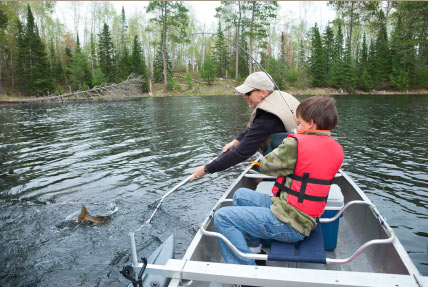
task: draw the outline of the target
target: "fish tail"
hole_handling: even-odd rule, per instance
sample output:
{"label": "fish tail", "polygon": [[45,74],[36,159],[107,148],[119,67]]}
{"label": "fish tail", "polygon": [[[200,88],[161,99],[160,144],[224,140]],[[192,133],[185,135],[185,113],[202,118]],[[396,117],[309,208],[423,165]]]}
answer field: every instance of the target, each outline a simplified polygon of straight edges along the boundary
{"label": "fish tail", "polygon": [[78,217],[77,222],[80,222],[86,219],[88,215],[88,213],[86,208],[83,204],[82,207],[80,215]]}

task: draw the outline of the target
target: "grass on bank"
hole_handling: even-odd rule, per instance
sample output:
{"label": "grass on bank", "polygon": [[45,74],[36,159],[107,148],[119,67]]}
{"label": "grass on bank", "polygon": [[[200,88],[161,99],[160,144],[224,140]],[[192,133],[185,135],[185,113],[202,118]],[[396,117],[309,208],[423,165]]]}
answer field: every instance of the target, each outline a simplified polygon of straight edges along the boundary
{"label": "grass on bank", "polygon": [[[191,82],[182,74],[176,74],[174,77],[174,83],[170,85],[170,88],[167,94],[163,91],[163,83],[154,83],[152,87],[152,97],[179,96],[221,96],[238,95],[234,88],[240,84],[233,79],[226,79],[218,78],[211,86],[197,75],[199,74],[193,74]],[[287,87],[284,91],[296,96],[304,96],[321,95],[325,96],[340,95],[345,95],[350,94],[341,89],[327,88],[307,88]],[[388,90],[356,91],[352,94],[362,94],[386,95],[419,94],[428,94],[428,89],[414,89],[405,91],[393,90]],[[17,91],[7,89],[4,94],[0,94],[0,102],[11,102],[36,98],[23,96]],[[137,98],[140,97],[150,97],[149,92],[134,96]]]}

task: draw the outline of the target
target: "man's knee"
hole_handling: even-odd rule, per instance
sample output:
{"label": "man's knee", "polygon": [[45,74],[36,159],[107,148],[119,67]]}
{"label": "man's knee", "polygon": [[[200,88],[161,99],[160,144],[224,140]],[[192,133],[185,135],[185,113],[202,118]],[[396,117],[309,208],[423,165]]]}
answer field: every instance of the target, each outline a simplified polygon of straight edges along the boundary
{"label": "man's knee", "polygon": [[249,190],[245,188],[239,188],[239,189],[235,191],[233,198],[233,202],[238,203],[239,203],[240,200],[245,199],[247,198],[246,194],[248,194]]}
{"label": "man's knee", "polygon": [[227,214],[226,216],[227,211],[227,207],[222,207],[224,208],[221,208],[214,213],[214,226],[217,231],[219,231],[224,224],[225,219],[227,219]]}

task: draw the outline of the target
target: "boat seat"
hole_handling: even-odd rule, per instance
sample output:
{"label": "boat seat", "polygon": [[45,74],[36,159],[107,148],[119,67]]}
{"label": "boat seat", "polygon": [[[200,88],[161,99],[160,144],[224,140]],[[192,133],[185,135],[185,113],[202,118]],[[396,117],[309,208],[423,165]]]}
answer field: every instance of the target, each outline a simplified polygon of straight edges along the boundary
{"label": "boat seat", "polygon": [[325,252],[321,224],[318,224],[316,228],[312,231],[310,236],[302,241],[297,243],[289,243],[272,240],[269,252],[267,258],[268,261],[287,261],[294,262],[317,263],[326,264],[326,254]]}

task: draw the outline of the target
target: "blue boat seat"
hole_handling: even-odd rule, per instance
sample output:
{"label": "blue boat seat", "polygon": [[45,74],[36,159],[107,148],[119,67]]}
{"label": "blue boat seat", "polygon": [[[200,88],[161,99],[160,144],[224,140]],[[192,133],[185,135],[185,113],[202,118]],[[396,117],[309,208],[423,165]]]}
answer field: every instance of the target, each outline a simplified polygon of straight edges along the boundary
{"label": "blue boat seat", "polygon": [[316,228],[311,232],[310,236],[306,238],[300,242],[296,243],[288,243],[272,240],[271,246],[268,255],[268,261],[285,261],[296,262],[317,263],[326,264],[326,254],[324,248],[324,244],[322,232],[321,224],[318,224]]}

